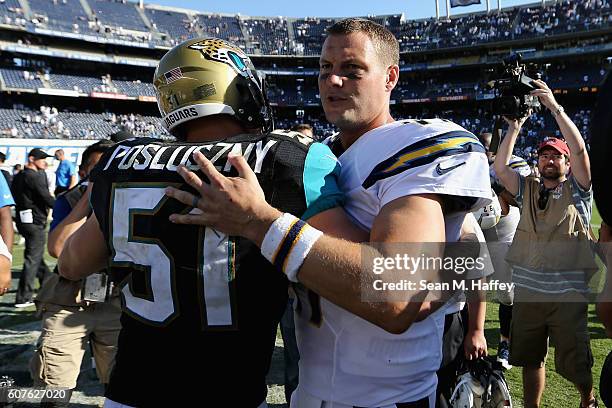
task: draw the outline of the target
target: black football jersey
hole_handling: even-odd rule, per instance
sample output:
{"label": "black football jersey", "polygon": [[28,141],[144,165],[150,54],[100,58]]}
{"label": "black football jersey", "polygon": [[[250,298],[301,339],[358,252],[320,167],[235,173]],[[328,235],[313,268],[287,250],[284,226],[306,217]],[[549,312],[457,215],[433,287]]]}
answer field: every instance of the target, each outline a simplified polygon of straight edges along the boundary
{"label": "black football jersey", "polygon": [[94,184],[91,202],[110,252],[110,271],[116,282],[121,285],[124,310],[116,364],[105,396],[111,400],[132,406],[157,406],[187,397],[199,402],[197,406],[227,406],[256,407],[266,399],[265,379],[275,342],[277,326],[287,304],[287,278],[261,255],[258,247],[246,239],[228,236],[210,228],[172,224],[168,218],[170,214],[190,212],[191,208],[165,195],[163,190],[168,186],[191,190],[176,171],[180,163],[196,171],[198,167],[191,160],[194,151],[200,151],[225,175],[236,176],[237,172],[228,163],[228,153],[242,154],[254,170],[270,204],[282,211],[305,217],[341,205],[342,196],[335,182],[338,164],[328,148],[296,133],[280,131],[265,135],[240,135],[217,142],[185,143],[163,143],[156,139],[142,138],[132,139],[117,145],[100,161],[92,176]]}

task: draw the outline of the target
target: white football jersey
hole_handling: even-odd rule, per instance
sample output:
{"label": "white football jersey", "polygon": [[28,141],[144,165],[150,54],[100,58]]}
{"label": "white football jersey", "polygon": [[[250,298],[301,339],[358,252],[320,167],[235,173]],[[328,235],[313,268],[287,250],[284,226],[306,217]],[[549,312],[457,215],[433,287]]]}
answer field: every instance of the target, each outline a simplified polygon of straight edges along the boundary
{"label": "white football jersey", "polygon": [[[424,320],[413,324],[405,333],[399,335],[391,334],[308,291],[299,290],[296,312],[296,333],[301,356],[300,363],[300,388],[323,400],[355,406],[373,407],[418,400],[432,394],[437,386],[436,372],[441,362],[441,349],[445,311],[441,309]],[[365,133],[339,157],[341,167],[340,186],[346,197],[345,211],[363,228],[370,230],[376,217],[384,205],[400,197],[417,194],[432,193],[457,196],[461,202],[460,210],[445,217],[447,241],[457,241],[465,214],[490,202],[491,193],[487,161],[484,149],[475,136],[456,124],[445,120],[407,120],[394,122]]]}

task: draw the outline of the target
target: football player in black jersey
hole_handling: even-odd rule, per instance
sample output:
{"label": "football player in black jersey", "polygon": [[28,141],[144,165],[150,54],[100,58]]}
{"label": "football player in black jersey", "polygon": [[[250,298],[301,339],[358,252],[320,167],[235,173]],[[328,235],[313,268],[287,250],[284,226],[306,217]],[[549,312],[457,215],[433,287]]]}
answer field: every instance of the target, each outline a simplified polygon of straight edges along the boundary
{"label": "football player in black jersey", "polygon": [[175,405],[182,400],[196,400],[200,406],[265,407],[266,389],[265,379],[274,345],[278,323],[287,302],[288,279],[267,261],[250,241],[225,235],[210,228],[172,224],[168,218],[171,213],[198,211],[164,195],[167,185],[189,189],[177,171],[179,164],[195,170],[192,154],[200,151],[225,175],[238,175],[227,157],[241,154],[254,171],[267,199],[279,208],[311,220],[332,220],[345,237],[360,237],[364,234],[350,223],[340,208],[343,198],[334,180],[339,166],[329,148],[297,133],[281,131],[271,132],[272,120],[263,82],[247,56],[237,47],[220,39],[194,39],[173,47],[160,61],[154,79],[160,109],[166,126],[179,140],[175,143],[163,143],[156,139],[142,138],[122,142],[101,160],[92,179],[91,199],[93,214],[68,240],[58,262],[60,274],[70,279],[79,279],[89,271],[109,264],[114,279],[121,283],[124,310],[115,367],[106,394],[106,407]]}

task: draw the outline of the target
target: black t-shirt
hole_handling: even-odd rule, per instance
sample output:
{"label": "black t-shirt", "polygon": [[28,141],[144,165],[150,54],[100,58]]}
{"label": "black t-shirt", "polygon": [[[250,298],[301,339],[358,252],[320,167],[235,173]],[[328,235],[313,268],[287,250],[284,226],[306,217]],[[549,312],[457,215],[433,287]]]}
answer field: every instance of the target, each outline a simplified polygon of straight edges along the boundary
{"label": "black t-shirt", "polygon": [[17,223],[20,223],[19,212],[24,210],[31,209],[33,216],[33,223],[37,225],[45,225],[46,223],[49,209],[53,207],[55,199],[51,196],[48,187],[48,183],[45,171],[41,170],[38,171],[26,168],[16,175],[11,186],[11,191],[16,204],[17,219]]}
{"label": "black t-shirt", "polygon": [[[245,239],[230,237],[209,228],[172,224],[168,219],[169,214],[190,211],[188,207],[164,195],[164,188],[169,185],[189,189],[175,169],[178,163],[192,164],[189,160],[194,150],[202,151],[225,175],[238,175],[227,164],[227,155],[231,152],[243,154],[257,175],[269,203],[283,211],[302,216],[310,201],[304,187],[309,167],[307,158],[312,145],[310,140],[275,133],[267,135],[240,135],[223,141],[197,144],[181,143],[163,144],[154,139],[135,139],[122,143],[106,154],[93,173],[92,205],[107,242],[112,259],[111,272],[115,279],[123,283],[124,310],[116,363],[106,396],[114,401],[133,406],[153,406],[185,396],[201,402],[201,406],[226,406],[255,407],[266,399],[265,376],[268,370],[276,336],[276,328],[287,302],[287,278],[267,262],[255,245]],[[341,204],[341,194],[321,194],[317,202],[321,211]],[[181,391],[188,393],[180,396],[173,394]],[[213,402],[218,396],[223,404]]]}

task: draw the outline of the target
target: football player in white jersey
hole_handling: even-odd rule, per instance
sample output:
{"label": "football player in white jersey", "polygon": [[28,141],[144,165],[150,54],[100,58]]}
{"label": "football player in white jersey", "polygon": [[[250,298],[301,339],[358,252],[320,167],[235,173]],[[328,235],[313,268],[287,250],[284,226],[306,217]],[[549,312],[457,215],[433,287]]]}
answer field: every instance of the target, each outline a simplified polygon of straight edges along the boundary
{"label": "football player in white jersey", "polygon": [[[493,227],[483,231],[487,242],[492,243],[489,247],[495,272],[495,277],[503,282],[511,282],[511,272],[509,264],[505,260],[506,254],[512,242],[520,217],[520,210],[514,205],[514,198],[504,189],[496,175],[493,164],[495,153],[490,149],[492,137],[491,133],[482,133],[479,138],[487,151],[487,155],[490,165],[490,177],[492,185],[497,194],[502,211],[502,216],[497,224]],[[510,327],[512,316],[513,290],[497,290],[497,298],[499,302],[500,340],[498,347],[497,360],[507,369],[513,368],[508,361],[509,357]],[[525,177],[531,175],[531,170],[527,162],[519,156],[512,155],[508,165],[516,172]]]}
{"label": "football player in white jersey", "polygon": [[[201,194],[201,198],[169,187],[167,194],[200,209],[202,214],[171,215],[172,222],[208,225],[223,232],[244,236],[260,246],[263,254],[286,273],[289,279],[311,289],[301,293],[302,308],[296,315],[297,336],[301,354],[299,385],[291,400],[292,407],[434,407],[437,368],[440,364],[444,311],[432,312],[433,306],[418,297],[394,298],[394,293],[382,291],[380,301],[362,299],[362,290],[376,279],[385,279],[385,274],[375,276],[361,266],[363,251],[374,251],[373,246],[345,241],[319,231],[293,216],[279,212],[264,201],[256,179],[240,157],[232,157],[231,162],[239,171],[240,177],[224,177],[199,153],[194,157],[208,181],[182,167],[179,172]],[[484,149],[475,136],[454,123],[442,120],[394,121],[389,112],[390,96],[399,79],[399,45],[388,29],[367,20],[350,18],[329,27],[320,60],[319,90],[326,118],[340,129],[335,146],[342,168],[339,183],[347,198],[345,209],[356,223],[368,231],[370,243],[410,243],[414,244],[452,242],[459,240],[461,226],[468,212],[489,202],[491,194]],[[417,257],[415,250],[407,255]]]}

